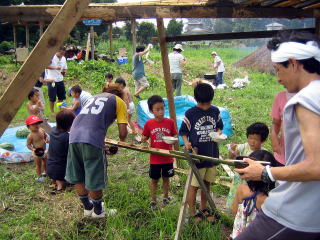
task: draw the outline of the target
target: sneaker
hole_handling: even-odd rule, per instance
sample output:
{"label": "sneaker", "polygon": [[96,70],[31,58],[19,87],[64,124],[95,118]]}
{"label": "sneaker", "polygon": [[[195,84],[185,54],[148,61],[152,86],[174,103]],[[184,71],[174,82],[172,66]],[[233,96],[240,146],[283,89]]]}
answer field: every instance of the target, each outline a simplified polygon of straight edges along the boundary
{"label": "sneaker", "polygon": [[91,210],[88,210],[84,209],[84,217],[91,217],[94,209],[93,206]]}
{"label": "sneaker", "polygon": [[36,178],[34,179],[38,182],[42,182],[45,181],[45,178],[41,176],[41,177]]}
{"label": "sneaker", "polygon": [[104,202],[102,202],[102,212],[100,214],[96,214],[93,209],[94,209],[93,207],[91,217],[95,219],[104,218],[105,218],[106,214],[104,207]]}
{"label": "sneaker", "polygon": [[41,177],[45,177],[43,178],[47,177],[47,174],[45,173],[43,173],[42,172]]}

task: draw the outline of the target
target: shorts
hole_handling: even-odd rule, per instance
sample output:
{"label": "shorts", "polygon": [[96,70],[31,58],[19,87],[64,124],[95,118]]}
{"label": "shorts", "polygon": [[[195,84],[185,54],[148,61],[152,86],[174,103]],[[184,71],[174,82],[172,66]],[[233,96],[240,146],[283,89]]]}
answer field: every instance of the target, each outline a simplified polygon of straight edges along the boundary
{"label": "shorts", "polygon": [[137,80],[135,80],[135,91],[137,91],[141,88],[144,87],[148,88],[150,85],[146,77],[145,76]]}
{"label": "shorts", "polygon": [[[212,183],[215,181],[216,177],[216,166],[212,166],[214,167],[206,168],[202,168],[198,169],[199,173],[203,180],[207,182]],[[200,185],[194,174],[193,175],[191,183],[191,186],[197,187],[201,186]]]}
{"label": "shorts", "polygon": [[64,83],[63,81],[59,82],[55,82],[55,86],[53,87],[52,88],[52,83],[48,83],[48,91],[49,101],[51,102],[55,102],[57,97],[59,101],[62,101],[66,99],[66,93]]}
{"label": "shorts", "polygon": [[285,227],[263,213],[263,211],[259,211],[252,223],[248,226],[234,239],[237,240],[316,240],[320,239],[320,233],[311,233],[298,231]]}
{"label": "shorts", "polygon": [[128,111],[129,110],[128,112],[131,116],[135,111],[135,107],[134,102],[130,102],[129,105]]}
{"label": "shorts", "polygon": [[96,191],[104,189],[107,183],[106,164],[106,160],[105,155],[103,149],[94,146],[86,143],[70,143],[69,146],[68,154],[67,158],[66,181],[73,184],[85,184],[85,189],[92,191]]}
{"label": "shorts", "polygon": [[32,155],[33,159],[37,158],[42,159],[47,159],[48,155],[48,150],[45,150],[43,157],[42,155],[41,157],[36,155],[34,151],[32,151]]}
{"label": "shorts", "polygon": [[150,164],[149,175],[150,178],[153,179],[158,179],[162,176],[163,177],[172,177],[174,176],[174,172],[173,163],[169,163],[165,164]]}

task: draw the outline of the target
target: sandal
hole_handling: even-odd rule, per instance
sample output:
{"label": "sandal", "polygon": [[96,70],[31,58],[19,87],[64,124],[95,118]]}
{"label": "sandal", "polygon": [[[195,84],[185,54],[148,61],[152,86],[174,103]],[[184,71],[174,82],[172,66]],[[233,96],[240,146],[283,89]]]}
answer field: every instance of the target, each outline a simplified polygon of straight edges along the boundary
{"label": "sandal", "polygon": [[214,224],[216,220],[216,216],[215,218],[214,214],[212,214],[212,211],[206,208],[207,209],[199,210],[202,215],[206,218],[208,222]]}
{"label": "sandal", "polygon": [[166,205],[170,204],[172,202],[173,198],[174,197],[164,197],[163,200],[163,204]]}

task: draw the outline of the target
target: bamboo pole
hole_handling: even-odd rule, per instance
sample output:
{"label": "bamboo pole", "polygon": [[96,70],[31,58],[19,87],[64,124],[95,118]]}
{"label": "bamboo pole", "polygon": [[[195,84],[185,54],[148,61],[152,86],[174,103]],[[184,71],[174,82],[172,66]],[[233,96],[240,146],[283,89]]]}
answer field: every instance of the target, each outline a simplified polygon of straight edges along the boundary
{"label": "bamboo pole", "polygon": [[90,26],[90,37],[91,53],[91,60],[94,60],[94,53],[95,49],[94,42],[94,26]]}
{"label": "bamboo pole", "polygon": [[25,31],[26,43],[26,47],[29,48],[30,46],[30,42],[29,31],[29,27],[27,24],[25,27]]}
{"label": "bamboo pole", "polygon": [[[176,121],[177,123],[176,117],[176,113],[174,103],[173,87],[172,82],[170,71],[169,61],[168,56],[167,46],[165,38],[166,38],[165,33],[164,23],[162,18],[157,18],[157,26],[158,30],[159,40],[161,51],[162,63],[165,82],[166,90],[167,95],[170,117],[175,123],[177,127]],[[174,146],[174,150],[179,150],[179,146],[177,142]]]}
{"label": "bamboo pole", "polygon": [[131,22],[131,26],[132,42],[132,54],[134,55],[136,51],[136,21],[134,18]]}
{"label": "bamboo pole", "polygon": [[17,40],[16,27],[17,26],[13,25],[13,33],[14,45],[14,49],[18,48],[17,47]]}

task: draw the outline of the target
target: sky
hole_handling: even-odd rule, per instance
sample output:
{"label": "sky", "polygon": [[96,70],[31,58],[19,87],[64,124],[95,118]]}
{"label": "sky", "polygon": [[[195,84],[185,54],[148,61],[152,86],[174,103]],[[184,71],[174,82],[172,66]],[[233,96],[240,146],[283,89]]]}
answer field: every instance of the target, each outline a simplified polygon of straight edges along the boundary
{"label": "sky", "polygon": [[[131,2],[129,3],[136,2],[143,2],[147,0],[117,0],[118,3],[124,3]],[[137,22],[141,22],[143,21],[147,22],[151,22],[155,24],[156,26],[156,19],[138,19]],[[163,18],[165,27],[167,27],[168,24],[171,19],[172,18]],[[124,22],[118,22],[112,25],[115,25],[113,26],[122,27],[124,24]],[[175,19],[179,21],[182,20],[185,24],[187,21],[187,19],[183,18],[177,18]]]}

